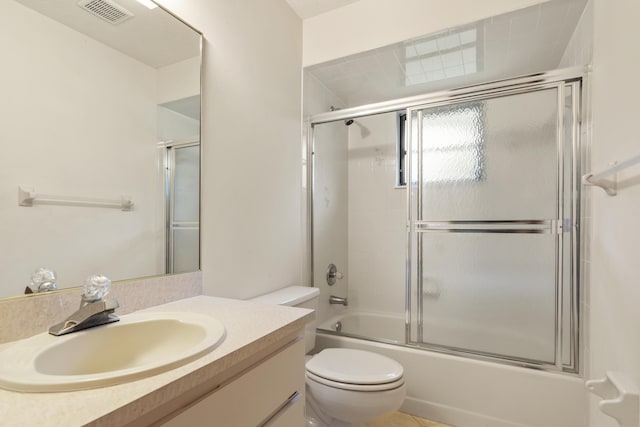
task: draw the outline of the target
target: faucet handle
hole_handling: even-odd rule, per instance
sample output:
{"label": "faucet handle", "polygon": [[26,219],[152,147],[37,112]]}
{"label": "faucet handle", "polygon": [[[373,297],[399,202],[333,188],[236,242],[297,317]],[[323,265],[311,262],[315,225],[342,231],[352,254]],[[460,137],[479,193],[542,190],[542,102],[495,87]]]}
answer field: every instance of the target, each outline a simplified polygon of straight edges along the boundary
{"label": "faucet handle", "polygon": [[335,264],[331,263],[328,267],[326,274],[326,279],[328,284],[331,286],[335,284],[337,279],[343,279],[344,277],[342,273],[338,272],[337,268]]}
{"label": "faucet handle", "polygon": [[101,300],[109,292],[109,288],[111,284],[111,280],[103,275],[92,275],[87,278],[84,282],[84,287],[83,302],[93,302]]}
{"label": "faucet handle", "polygon": [[56,275],[54,271],[47,268],[38,268],[31,274],[29,287],[32,293],[44,292],[53,290],[57,290],[56,279]]}

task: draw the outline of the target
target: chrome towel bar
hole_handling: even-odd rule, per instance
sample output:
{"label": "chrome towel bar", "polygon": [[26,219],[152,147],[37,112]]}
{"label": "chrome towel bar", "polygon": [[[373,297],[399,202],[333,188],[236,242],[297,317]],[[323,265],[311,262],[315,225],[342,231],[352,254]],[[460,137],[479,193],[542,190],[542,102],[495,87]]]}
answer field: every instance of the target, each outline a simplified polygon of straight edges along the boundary
{"label": "chrome towel bar", "polygon": [[119,208],[124,211],[132,210],[133,202],[129,196],[123,196],[119,199],[107,199],[87,197],[64,196],[58,195],[51,195],[36,193],[34,189],[20,186],[18,188],[18,198],[19,206],[32,207],[34,201],[57,204],[67,204],[85,206],[94,206]]}

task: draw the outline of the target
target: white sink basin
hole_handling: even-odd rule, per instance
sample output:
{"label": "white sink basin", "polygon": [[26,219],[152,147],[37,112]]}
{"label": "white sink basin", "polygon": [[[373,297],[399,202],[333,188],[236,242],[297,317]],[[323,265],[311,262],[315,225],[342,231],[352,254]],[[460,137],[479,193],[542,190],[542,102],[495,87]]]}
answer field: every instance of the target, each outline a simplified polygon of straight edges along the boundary
{"label": "white sink basin", "polygon": [[31,392],[45,392],[79,390],[106,386],[144,378],[189,362],[212,350],[224,337],[226,328],[217,320],[207,315],[185,312],[150,312],[124,315],[119,322],[93,328],[57,337],[44,333],[16,342],[0,352],[0,387],[14,391]]}

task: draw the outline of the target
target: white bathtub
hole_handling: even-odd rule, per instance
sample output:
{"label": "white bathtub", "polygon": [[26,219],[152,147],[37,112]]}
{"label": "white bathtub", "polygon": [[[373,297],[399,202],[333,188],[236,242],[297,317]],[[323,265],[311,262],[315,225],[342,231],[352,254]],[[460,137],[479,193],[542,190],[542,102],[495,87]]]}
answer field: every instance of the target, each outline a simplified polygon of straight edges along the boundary
{"label": "white bathtub", "polygon": [[368,350],[389,356],[404,365],[407,387],[407,396],[401,411],[460,427],[584,427],[587,423],[587,396],[582,379],[573,375],[547,372],[498,364],[401,346],[336,335],[322,332],[322,328],[334,330],[333,326],[340,320],[344,332],[349,334],[376,337],[389,342],[404,342],[404,321],[403,317],[366,313],[349,313],[321,323],[317,333],[316,350],[331,347],[344,347]]}
{"label": "white bathtub", "polygon": [[[340,332],[346,335],[368,337],[373,337],[383,341],[400,343],[404,343],[405,319],[397,315],[360,312],[349,312],[347,313],[333,317],[327,321],[322,322],[318,325],[318,329],[332,331],[336,331],[337,328],[341,329]],[[339,327],[336,325],[340,323]]]}

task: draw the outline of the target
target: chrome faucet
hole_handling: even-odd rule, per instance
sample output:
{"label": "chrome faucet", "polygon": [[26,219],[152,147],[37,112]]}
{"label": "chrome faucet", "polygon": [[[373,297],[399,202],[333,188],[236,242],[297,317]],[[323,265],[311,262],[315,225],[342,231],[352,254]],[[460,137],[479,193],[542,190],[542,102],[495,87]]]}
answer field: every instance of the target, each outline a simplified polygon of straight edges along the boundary
{"label": "chrome faucet", "polygon": [[344,298],[331,295],[329,299],[329,303],[332,304],[340,304],[346,306],[348,306],[348,301],[346,297]]}
{"label": "chrome faucet", "polygon": [[58,336],[97,326],[119,321],[119,317],[112,313],[120,306],[116,299],[104,299],[103,297],[107,294],[111,281],[104,276],[98,275],[94,275],[89,277],[85,282],[80,308],[63,321],[53,326],[49,330],[50,334]]}

